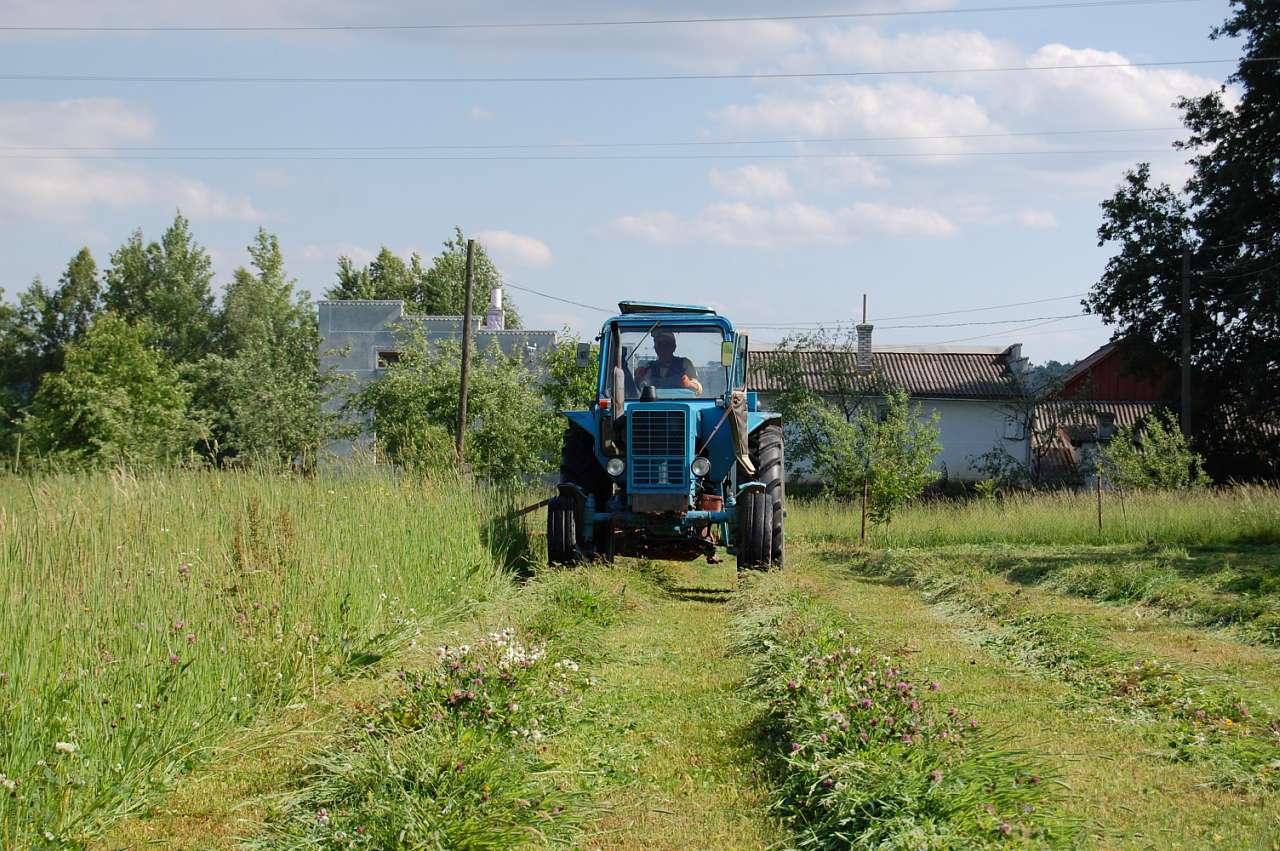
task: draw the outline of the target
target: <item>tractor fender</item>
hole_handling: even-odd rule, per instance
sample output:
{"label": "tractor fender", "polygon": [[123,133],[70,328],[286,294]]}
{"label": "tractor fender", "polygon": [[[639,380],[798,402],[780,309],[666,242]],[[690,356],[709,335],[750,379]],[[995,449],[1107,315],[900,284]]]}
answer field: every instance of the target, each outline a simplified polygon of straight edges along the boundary
{"label": "tractor fender", "polygon": [[598,437],[596,434],[596,424],[594,415],[589,411],[561,411],[562,415],[571,423],[581,428],[594,437]]}
{"label": "tractor fender", "polygon": [[747,430],[749,434],[757,431],[764,426],[768,424],[776,424],[781,425],[782,421],[782,417],[780,413],[772,412],[757,412],[753,411],[748,413],[747,422]]}

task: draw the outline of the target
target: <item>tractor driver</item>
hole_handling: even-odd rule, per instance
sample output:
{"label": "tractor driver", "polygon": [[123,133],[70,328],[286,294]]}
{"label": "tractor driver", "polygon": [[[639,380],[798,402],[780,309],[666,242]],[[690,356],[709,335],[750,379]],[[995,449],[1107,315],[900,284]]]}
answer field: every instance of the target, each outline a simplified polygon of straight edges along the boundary
{"label": "tractor driver", "polygon": [[702,395],[703,389],[692,361],[687,358],[674,356],[676,341],[674,333],[668,330],[660,330],[653,333],[654,348],[658,358],[635,370],[636,382],[649,384],[658,389],[690,389],[697,395]]}

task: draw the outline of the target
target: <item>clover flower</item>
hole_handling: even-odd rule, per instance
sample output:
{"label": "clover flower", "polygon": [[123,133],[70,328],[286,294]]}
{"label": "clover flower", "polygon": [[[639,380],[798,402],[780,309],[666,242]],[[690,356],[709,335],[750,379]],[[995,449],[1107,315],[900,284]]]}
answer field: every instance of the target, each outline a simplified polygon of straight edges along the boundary
{"label": "clover flower", "polygon": [[76,744],[69,742],[60,741],[55,743],[54,748],[56,752],[66,754],[74,754],[78,748]]}

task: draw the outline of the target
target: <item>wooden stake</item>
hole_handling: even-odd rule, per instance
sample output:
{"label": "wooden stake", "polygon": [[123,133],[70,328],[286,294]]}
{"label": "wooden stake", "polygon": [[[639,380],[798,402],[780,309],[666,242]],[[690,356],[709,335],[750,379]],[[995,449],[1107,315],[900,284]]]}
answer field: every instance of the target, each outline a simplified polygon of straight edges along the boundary
{"label": "wooden stake", "polygon": [[867,507],[869,491],[869,479],[864,476],[864,481],[861,510],[861,521],[860,546],[865,546],[866,542],[867,512]]}
{"label": "wooden stake", "polygon": [[464,463],[465,434],[467,418],[469,367],[471,344],[471,320],[473,303],[474,243],[473,239],[468,239],[465,272],[465,288],[463,321],[459,406],[456,439],[456,448],[459,464]]}
{"label": "wooden stake", "polygon": [[1101,464],[1098,464],[1095,473],[1096,490],[1097,500],[1097,523],[1099,536],[1101,536],[1103,531],[1102,485],[1102,469]]}

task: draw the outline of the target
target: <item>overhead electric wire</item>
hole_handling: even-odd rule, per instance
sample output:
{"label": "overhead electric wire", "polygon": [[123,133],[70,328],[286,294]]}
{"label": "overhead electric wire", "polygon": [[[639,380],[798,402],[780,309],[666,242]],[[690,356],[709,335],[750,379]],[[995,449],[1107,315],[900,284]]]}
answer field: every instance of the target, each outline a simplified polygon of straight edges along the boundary
{"label": "overhead electric wire", "polygon": [[690,147],[805,144],[842,144],[875,142],[940,141],[1046,136],[1069,136],[1180,131],[1183,127],[1147,127],[1143,128],[1127,128],[1027,131],[987,133],[890,136],[825,137],[776,139],[685,140],[675,141],[593,142],[396,145],[350,145],[204,146],[116,145],[74,146],[0,145],[0,151],[29,152],[57,151],[76,152],[113,151],[122,152],[188,152],[205,151],[228,152],[299,152],[358,151],[369,152],[477,150],[517,150]]}
{"label": "overhead electric wire", "polygon": [[1093,315],[1087,314],[1082,314],[1078,316],[1053,319],[1022,327],[984,334],[935,342],[929,345],[944,345],[983,339],[1006,334],[1017,334],[1026,331],[1065,321],[1074,318],[1085,318]]}
{"label": "overhead electric wire", "polygon": [[[1016,324],[1043,320],[1072,318],[1077,316],[1088,315],[1083,313],[1075,313],[1062,315],[1012,318],[1012,319],[921,324],[875,325],[878,330],[917,329],[934,328],[944,328],[1009,324]],[[769,330],[818,330],[809,326],[799,326],[783,324],[756,324],[751,327]]]}
{"label": "overhead electric wire", "polygon": [[737,159],[770,160],[841,159],[935,159],[977,157],[1012,157],[1149,154],[1168,153],[1164,148],[1142,149],[1064,149],[1005,151],[982,151],[926,153],[922,152],[804,152],[784,154],[736,153],[684,154],[488,155],[484,156],[468,155],[447,156],[433,155],[345,155],[339,154],[299,155],[245,154],[176,155],[158,154],[0,154],[0,160],[219,161],[294,161],[305,162],[342,161],[432,162],[566,161],[715,160]]}
{"label": "overhead electric wire", "polygon": [[747,16],[664,18],[618,20],[601,19],[595,20],[405,24],[257,25],[50,25],[28,24],[0,25],[0,31],[29,32],[162,33],[241,32],[330,32],[534,29],[738,23],[788,21],[811,21],[1010,12],[1043,11],[1182,4],[1202,0],[1074,0],[1076,2],[985,6],[944,9],[899,10],[876,10],[849,12]]}
{"label": "overhead electric wire", "polygon": [[572,300],[550,294],[542,291],[512,283],[508,281],[503,281],[502,286],[528,293],[559,302],[596,311],[611,314],[617,312],[609,309]]}
{"label": "overhead electric wire", "polygon": [[653,75],[520,76],[485,77],[387,76],[237,76],[201,75],[64,74],[0,73],[0,82],[84,82],[218,84],[428,84],[436,85],[463,84],[650,82],[748,80],[837,79],[868,77],[1057,71],[1075,71],[1243,63],[1280,62],[1280,57],[1234,57],[1227,58],[1072,64],[987,67],[863,70],[856,71],[700,73]]}

